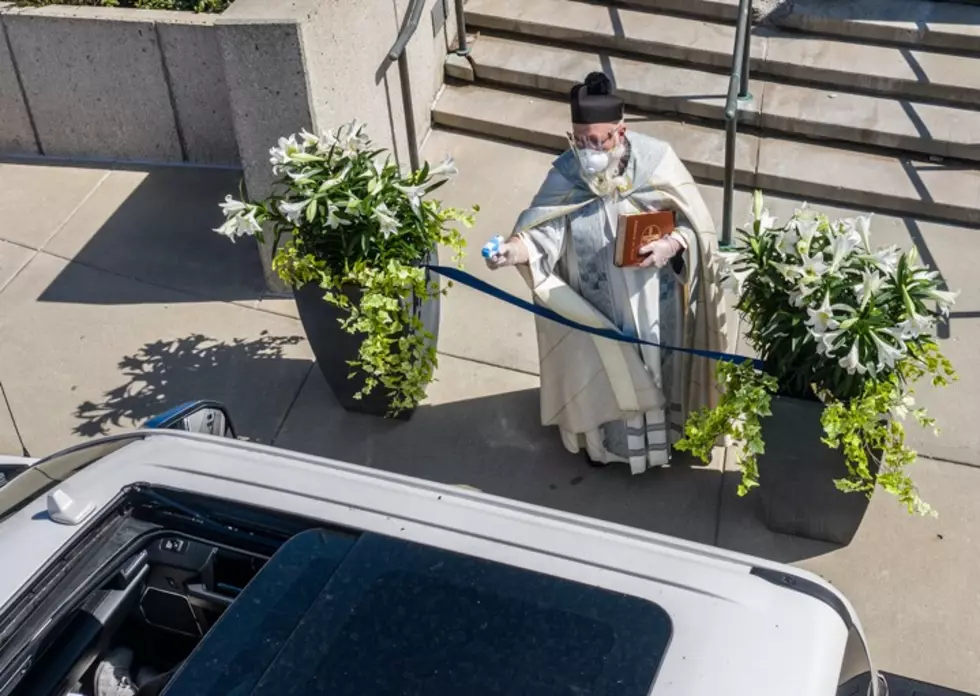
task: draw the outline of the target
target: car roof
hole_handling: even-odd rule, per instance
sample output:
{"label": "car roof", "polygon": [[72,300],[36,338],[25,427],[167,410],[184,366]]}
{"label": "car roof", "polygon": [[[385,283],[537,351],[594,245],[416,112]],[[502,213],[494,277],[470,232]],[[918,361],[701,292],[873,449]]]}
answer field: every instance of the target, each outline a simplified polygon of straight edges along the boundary
{"label": "car roof", "polygon": [[[646,599],[666,609],[674,631],[652,693],[658,696],[689,696],[701,694],[827,696],[835,692],[848,631],[839,610],[853,614],[846,600],[821,579],[800,570],[711,547],[480,493],[354,465],[233,440],[156,430],[73,474],[60,487],[82,505],[108,506],[125,486],[143,482],[219,497],[477,557]],[[4,604],[82,529],[54,523],[47,516],[44,495],[0,524],[0,557],[10,559],[0,580],[0,604]],[[834,598],[830,602],[766,581],[774,573],[798,578]]]}

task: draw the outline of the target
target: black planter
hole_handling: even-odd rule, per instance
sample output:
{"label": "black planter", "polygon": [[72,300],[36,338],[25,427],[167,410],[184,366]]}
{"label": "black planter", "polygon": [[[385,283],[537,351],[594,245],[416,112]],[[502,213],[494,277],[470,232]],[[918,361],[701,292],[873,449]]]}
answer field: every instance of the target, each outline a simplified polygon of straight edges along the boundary
{"label": "black planter", "polygon": [[774,397],[772,401],[772,416],[760,421],[766,452],[758,458],[760,482],[758,490],[764,522],[771,531],[846,545],[851,542],[868,508],[869,498],[863,493],[842,493],[832,482],[848,475],[843,450],[828,448],[821,440],[824,434],[820,420],[824,407],[820,403],[784,397]]}
{"label": "black planter", "polygon": [[[339,403],[348,411],[378,416],[386,416],[390,411],[390,400],[384,387],[376,386],[372,393],[361,399],[355,399],[354,395],[362,389],[365,382],[363,374],[353,369],[348,363],[357,358],[364,335],[347,333],[339,323],[346,318],[347,313],[323,299],[324,291],[316,284],[309,284],[293,291],[303,326],[320,370]],[[440,303],[438,297],[424,301],[414,297],[411,300],[413,313],[420,318],[425,329],[437,339],[440,319]],[[346,286],[343,293],[355,304],[359,302],[362,292],[358,286]],[[408,420],[414,411],[405,410],[396,417],[402,420]],[[438,278],[433,277],[429,282],[438,282]]]}

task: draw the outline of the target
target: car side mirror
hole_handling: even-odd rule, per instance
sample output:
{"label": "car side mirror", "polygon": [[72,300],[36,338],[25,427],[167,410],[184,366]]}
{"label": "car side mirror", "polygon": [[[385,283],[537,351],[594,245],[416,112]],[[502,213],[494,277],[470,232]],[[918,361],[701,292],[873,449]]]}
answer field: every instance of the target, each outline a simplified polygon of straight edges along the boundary
{"label": "car side mirror", "polygon": [[221,404],[213,401],[197,401],[182,404],[166,412],[147,421],[144,427],[150,429],[169,429],[232,438],[237,438],[228,410]]}

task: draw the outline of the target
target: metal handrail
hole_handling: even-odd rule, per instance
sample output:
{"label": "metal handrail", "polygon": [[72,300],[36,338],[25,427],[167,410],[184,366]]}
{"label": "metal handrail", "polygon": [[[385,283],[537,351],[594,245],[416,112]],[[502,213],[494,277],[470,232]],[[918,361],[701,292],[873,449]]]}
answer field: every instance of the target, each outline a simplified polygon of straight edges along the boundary
{"label": "metal handrail", "polygon": [[[420,157],[418,143],[416,136],[416,127],[407,54],[407,46],[417,29],[427,0],[411,0],[405,19],[393,45],[387,56],[388,61],[398,61],[398,66],[407,134],[410,167],[414,172],[420,168]],[[458,37],[458,46],[456,53],[463,56],[468,55],[470,51],[467,38],[463,5],[465,0],[455,0]]]}
{"label": "metal handrail", "polygon": [[726,246],[731,244],[733,233],[734,180],[735,172],[737,132],[740,109],[738,102],[750,100],[749,83],[751,51],[751,18],[752,0],[740,0],[737,21],[731,73],[725,107],[726,134],[725,151],[723,218],[721,245]]}

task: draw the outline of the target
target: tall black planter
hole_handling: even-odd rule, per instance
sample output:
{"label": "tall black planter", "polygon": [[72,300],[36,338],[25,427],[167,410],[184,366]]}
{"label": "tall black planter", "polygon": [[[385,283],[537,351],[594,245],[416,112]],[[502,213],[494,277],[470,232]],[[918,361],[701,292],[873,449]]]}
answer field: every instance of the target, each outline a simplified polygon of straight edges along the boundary
{"label": "tall black planter", "polygon": [[[364,335],[347,333],[339,323],[347,316],[346,312],[323,300],[324,291],[316,284],[308,284],[293,291],[301,320],[319,368],[338,401],[348,411],[384,417],[390,410],[390,400],[385,389],[379,385],[368,395],[361,399],[355,399],[354,395],[362,389],[365,382],[363,374],[353,370],[348,363],[357,358]],[[414,296],[411,300],[413,313],[420,318],[425,329],[437,339],[440,319],[440,302],[438,297],[424,301]],[[358,286],[346,286],[343,293],[354,303],[359,303],[362,291]],[[397,417],[402,420],[408,420],[414,411],[402,411]],[[438,282],[438,278],[432,277],[429,282]]]}
{"label": "tall black planter", "polygon": [[833,481],[845,477],[848,473],[842,449],[829,449],[821,440],[824,434],[820,419],[824,407],[821,403],[783,397],[773,397],[772,416],[760,421],[766,452],[758,458],[760,482],[758,490],[765,525],[772,531],[845,545],[851,542],[870,504],[867,496],[860,493],[843,493],[836,488]]}

